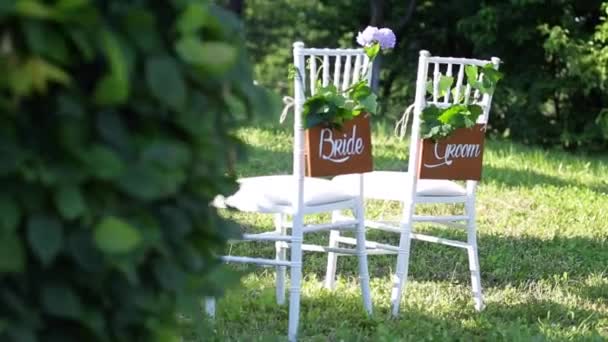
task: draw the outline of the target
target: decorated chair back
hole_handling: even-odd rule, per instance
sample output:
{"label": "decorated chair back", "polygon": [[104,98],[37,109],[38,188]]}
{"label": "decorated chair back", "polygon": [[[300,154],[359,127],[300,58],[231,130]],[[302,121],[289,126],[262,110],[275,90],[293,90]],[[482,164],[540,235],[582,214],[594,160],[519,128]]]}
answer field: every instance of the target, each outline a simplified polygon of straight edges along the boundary
{"label": "decorated chair back", "polygon": [[[425,83],[425,89],[429,95],[426,101],[426,106],[433,105],[442,108],[459,104],[476,104],[483,108],[483,115],[479,117],[477,123],[487,123],[488,121],[492,97],[492,93],[484,93],[482,88],[484,80],[484,75],[483,71],[484,67],[490,67],[498,71],[500,59],[492,56],[491,60],[486,60],[446,57],[428,56],[424,60],[427,75],[418,75],[417,87],[423,80]],[[477,87],[470,82],[473,80],[482,86]]]}
{"label": "decorated chair back", "polygon": [[[478,181],[481,175],[481,158],[483,154],[483,139],[490,111],[494,86],[500,77],[497,71],[501,59],[494,57],[489,60],[431,56],[428,51],[420,51],[418,66],[414,107],[414,117],[411,131],[409,168],[414,189],[418,178]],[[428,129],[433,125],[439,126],[429,113],[435,113],[445,119],[457,111],[470,113],[475,120],[467,123],[468,129],[457,129],[444,139],[436,139],[444,128]],[[463,115],[458,120],[468,120]],[[431,135],[433,139],[424,139]],[[469,184],[474,187],[475,183]]]}
{"label": "decorated chair back", "polygon": [[[294,155],[293,172],[296,178],[302,178],[308,167],[308,174],[312,176],[329,176],[336,173],[330,172],[334,165],[328,163],[320,168],[315,166],[313,170],[313,158],[308,158],[307,165],[304,160],[305,150],[305,124],[302,115],[304,102],[310,97],[315,95],[320,87],[335,86],[337,90],[344,91],[364,78],[369,86],[371,78],[371,71],[372,64],[363,49],[338,49],[316,48],[305,48],[303,42],[295,42],[293,48],[295,72],[294,85]],[[318,149],[327,147],[326,151],[334,150],[338,149],[345,150],[349,149],[356,150],[358,146],[354,140],[350,142],[346,127],[344,137],[335,135],[329,136],[330,133],[320,131],[310,132],[309,139],[313,136],[317,139],[326,140],[328,145]],[[337,166],[343,158],[333,158],[328,151],[315,160],[335,161]],[[321,170],[318,175],[316,170]],[[364,142],[369,145],[369,141]],[[326,133],[327,137],[322,136]]]}

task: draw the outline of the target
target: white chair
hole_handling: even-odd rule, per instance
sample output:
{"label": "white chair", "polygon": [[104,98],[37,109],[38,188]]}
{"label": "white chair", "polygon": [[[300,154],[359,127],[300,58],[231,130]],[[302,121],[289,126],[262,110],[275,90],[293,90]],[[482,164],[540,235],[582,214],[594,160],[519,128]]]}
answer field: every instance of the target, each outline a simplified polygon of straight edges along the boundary
{"label": "white chair", "polygon": [[[456,102],[464,94],[464,103],[477,103],[483,108],[483,114],[478,118],[478,123],[487,124],[492,99],[491,95],[472,92],[470,86],[466,84],[464,75],[466,65],[483,66],[491,62],[496,70],[500,62],[499,58],[493,57],[491,61],[471,59],[438,57],[430,56],[429,51],[420,51],[413,119],[410,143],[408,172],[378,171],[364,174],[363,196],[367,199],[401,201],[403,206],[401,222],[376,221],[366,220],[366,226],[400,234],[399,247],[373,243],[368,241],[368,245],[390,252],[398,254],[396,270],[391,297],[392,315],[398,314],[402,292],[407,279],[411,238],[466,249],[468,254],[475,308],[480,311],[484,307],[481,286],[475,220],[475,199],[476,181],[466,181],[466,187],[450,180],[417,179],[417,167],[420,157],[419,144],[420,114],[425,107],[431,104],[444,108]],[[430,222],[467,229],[467,241],[463,242],[415,233],[412,226],[417,222]],[[460,203],[464,204],[465,211],[464,215],[436,216],[415,215],[415,205],[424,203],[445,203],[449,204]],[[457,74],[453,89],[459,95],[455,96],[448,91],[448,95],[442,97],[437,92],[437,85],[442,75],[453,76],[453,72]],[[349,175],[335,177],[333,181],[343,189],[355,189],[358,180]],[[433,81],[433,93],[431,99],[426,100],[427,78]],[[429,64],[434,66],[431,77],[429,77]],[[333,234],[331,244],[340,237]],[[329,265],[328,272],[334,269],[333,265]]]}
{"label": "white chair", "polygon": [[[302,251],[330,252],[358,256],[359,266],[359,276],[364,308],[371,315],[372,307],[365,241],[364,212],[362,200],[358,195],[349,194],[328,179],[305,177],[304,152],[304,132],[302,116],[302,109],[306,96],[314,94],[318,75],[325,86],[331,81],[329,69],[333,68],[333,83],[345,89],[358,80],[361,68],[368,68],[370,63],[362,49],[306,49],[303,43],[298,42],[293,45],[294,63],[297,72],[295,76],[293,170],[293,175],[279,175],[245,178],[239,180],[240,186],[238,192],[224,200],[224,204],[242,211],[275,214],[275,231],[258,234],[244,234],[243,239],[249,241],[275,241],[276,252],[275,259],[267,259],[238,256],[223,256],[225,262],[237,262],[276,266],[276,294],[278,303],[283,304],[285,299],[284,290],[285,275],[287,266],[291,271],[291,277],[288,339],[292,341],[297,338],[300,306],[300,290],[302,275]],[[356,235],[356,249],[303,244],[303,234],[330,230],[354,230]],[[333,220],[325,224],[305,225],[303,221],[304,215],[331,212],[336,213],[342,210],[351,210],[356,219]],[[213,315],[215,308],[213,300],[207,300],[206,309],[209,314]],[[291,248],[290,261],[286,257],[287,247]],[[286,216],[292,216],[292,223],[286,221]],[[308,61],[308,77],[305,69]],[[360,181],[362,176],[354,176]],[[286,233],[290,227],[291,234]]]}

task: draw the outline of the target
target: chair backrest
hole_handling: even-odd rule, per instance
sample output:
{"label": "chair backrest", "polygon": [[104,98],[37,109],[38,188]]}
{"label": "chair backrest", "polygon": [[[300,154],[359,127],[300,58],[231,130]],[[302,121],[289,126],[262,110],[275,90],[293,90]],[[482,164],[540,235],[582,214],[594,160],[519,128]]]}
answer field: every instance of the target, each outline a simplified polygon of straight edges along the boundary
{"label": "chair backrest", "polygon": [[[479,118],[478,123],[487,123],[489,115],[492,97],[490,94],[480,94],[479,90],[473,90],[465,75],[465,67],[471,66],[483,67],[488,64],[492,64],[496,70],[499,67],[500,59],[492,56],[491,60],[485,60],[461,58],[430,56],[429,52],[423,50],[420,54],[420,62],[426,64],[425,68],[427,71],[427,75],[418,75],[417,86],[422,85],[426,88],[426,82],[430,79],[432,86],[432,93],[426,103],[426,105],[434,105],[438,107],[444,107],[456,104],[479,104],[484,110],[483,115]],[[454,78],[454,82],[447,90],[443,96],[439,93],[441,76],[445,76]],[[477,82],[482,80],[483,74],[479,72]]]}
{"label": "chair backrest", "polygon": [[[362,74],[366,77],[369,85],[371,78],[371,72],[367,72],[371,69],[372,64],[363,49],[339,49],[317,48],[306,48],[303,42],[295,42],[293,46],[294,65],[296,72],[294,80],[294,135],[293,158],[293,173],[298,182],[298,193],[302,193],[304,172],[305,172],[304,159],[304,127],[302,116],[303,104],[306,98],[315,94],[319,80],[323,87],[333,83],[339,89],[345,90],[351,85],[359,81]],[[297,201],[294,203],[302,203]]]}
{"label": "chair backrest", "polygon": [[[466,77],[465,72],[466,66],[470,65],[482,67],[490,63],[498,70],[500,58],[493,57],[489,60],[431,56],[428,51],[422,50],[419,55],[416,86],[416,92],[414,106],[414,116],[412,125],[409,156],[409,164],[408,168],[412,183],[412,191],[415,191],[417,176],[417,167],[420,156],[420,147],[418,143],[420,136],[420,117],[423,110],[430,104],[442,108],[455,104],[477,104],[483,108],[483,114],[479,116],[477,123],[487,124],[489,117],[492,99],[492,94],[480,94],[478,90],[473,90]],[[441,76],[453,77],[454,82],[443,95],[439,93]],[[432,92],[427,99],[427,83],[430,79]],[[473,188],[476,182],[467,181],[467,189],[471,184]],[[480,73],[477,81],[480,81],[484,74]]]}
{"label": "chair backrest", "polygon": [[[309,96],[314,95],[319,81],[322,86],[326,86],[332,84],[338,88],[344,90],[353,84],[359,81],[362,73],[370,68],[369,60],[363,49],[340,49],[318,48],[305,48],[304,43],[297,42],[293,44],[294,50],[294,65],[298,71],[301,77],[301,81],[295,80],[301,85],[302,95],[304,100]],[[371,73],[367,73],[368,83],[371,78]]]}

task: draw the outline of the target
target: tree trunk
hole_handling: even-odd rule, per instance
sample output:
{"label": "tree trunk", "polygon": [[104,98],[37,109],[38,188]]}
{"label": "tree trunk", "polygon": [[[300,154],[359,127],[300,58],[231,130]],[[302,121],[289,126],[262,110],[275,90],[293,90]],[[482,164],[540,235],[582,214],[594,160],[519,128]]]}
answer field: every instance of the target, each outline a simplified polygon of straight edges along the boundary
{"label": "tree trunk", "polygon": [[370,9],[371,13],[370,24],[372,26],[379,26],[383,25],[384,19],[384,0],[370,0]]}
{"label": "tree trunk", "polygon": [[[370,12],[371,10],[370,26],[381,27],[384,23],[384,0],[370,0]],[[378,55],[375,60],[372,68],[371,87],[374,92],[378,94],[379,82],[379,76],[382,57]]]}
{"label": "tree trunk", "polygon": [[406,27],[407,27],[407,25],[411,19],[415,8],[416,2],[416,0],[410,0],[405,14],[395,28],[395,33],[399,35],[403,35]]}
{"label": "tree trunk", "polygon": [[244,10],[244,0],[229,0],[228,6],[227,6],[229,10],[236,14],[237,16],[242,17]]}
{"label": "tree trunk", "polygon": [[[394,28],[394,31],[397,37],[397,41],[402,40],[408,24],[412,18],[416,3],[416,0],[409,0],[406,10],[406,12],[401,18]],[[390,96],[392,85],[399,71],[394,69],[391,69],[382,90],[382,98],[389,98]],[[372,88],[377,94],[379,91],[379,76],[381,64],[381,56],[378,56],[372,72]],[[378,1],[371,0],[372,12],[371,22],[378,21],[380,17],[376,14],[383,10],[374,10],[374,4],[377,8],[378,3],[382,3],[384,0]]]}

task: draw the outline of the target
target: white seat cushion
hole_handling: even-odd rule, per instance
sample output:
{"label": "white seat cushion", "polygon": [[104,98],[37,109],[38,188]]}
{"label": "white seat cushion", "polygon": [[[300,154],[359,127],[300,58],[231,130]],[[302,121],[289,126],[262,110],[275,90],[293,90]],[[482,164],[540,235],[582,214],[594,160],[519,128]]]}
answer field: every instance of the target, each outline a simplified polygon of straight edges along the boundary
{"label": "white seat cushion", "polygon": [[[227,206],[233,207],[242,211],[261,212],[276,212],[278,206],[290,206],[293,200],[296,184],[292,175],[275,175],[273,176],[266,176],[243,178],[238,180],[240,185],[239,190],[224,201]],[[306,177],[304,181],[304,206],[314,206],[333,203],[352,199],[354,196],[339,187],[339,185],[329,180],[317,178]]]}
{"label": "white seat cushion", "polygon": [[[364,197],[371,199],[394,200],[399,201],[404,200],[407,192],[408,176],[408,172],[390,171],[374,171],[369,173],[364,173]],[[417,196],[462,196],[466,195],[466,191],[464,187],[452,181],[446,180],[439,180],[419,179],[417,182]],[[347,190],[355,196],[358,191],[358,181],[359,179],[357,174],[344,175],[336,176],[332,181],[341,188]]]}

